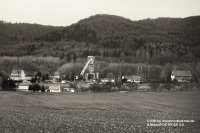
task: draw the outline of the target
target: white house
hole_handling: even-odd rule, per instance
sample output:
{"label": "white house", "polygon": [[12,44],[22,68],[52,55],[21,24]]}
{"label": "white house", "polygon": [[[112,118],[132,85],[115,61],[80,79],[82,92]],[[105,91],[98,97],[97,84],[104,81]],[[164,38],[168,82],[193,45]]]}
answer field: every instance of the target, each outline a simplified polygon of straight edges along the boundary
{"label": "white house", "polygon": [[11,74],[10,75],[10,79],[12,79],[14,81],[20,81],[25,79],[25,72],[22,70],[14,70],[16,69],[12,70]]}
{"label": "white house", "polygon": [[51,92],[61,92],[61,87],[59,86],[49,86],[50,93]]}
{"label": "white house", "polygon": [[31,85],[33,84],[29,81],[24,80],[23,82],[19,84],[18,90],[24,91],[28,91],[29,87],[29,85]]}

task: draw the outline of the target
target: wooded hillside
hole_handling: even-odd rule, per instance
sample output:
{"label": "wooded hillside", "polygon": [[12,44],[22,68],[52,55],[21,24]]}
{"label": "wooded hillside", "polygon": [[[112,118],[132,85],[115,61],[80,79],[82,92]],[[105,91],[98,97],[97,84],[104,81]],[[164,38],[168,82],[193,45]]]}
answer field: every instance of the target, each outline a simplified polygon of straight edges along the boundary
{"label": "wooded hillside", "polygon": [[157,65],[161,66],[172,65],[182,64],[186,63],[192,66],[191,70],[194,69],[199,71],[197,67],[192,64],[199,64],[200,54],[200,16],[195,16],[184,18],[168,18],[146,19],[138,21],[133,21],[119,16],[100,14],[78,21],[79,22],[67,27],[59,27],[45,26],[34,24],[14,24],[2,22],[0,24],[0,42],[1,46],[0,53],[1,56],[22,56],[55,57],[61,61],[56,69],[65,63],[79,62],[84,61],[90,55],[96,56],[96,60],[111,63],[120,63],[123,59],[125,63],[139,64],[140,63],[152,65]]}
{"label": "wooded hillside", "polygon": [[62,28],[60,27],[46,26],[37,24],[19,23],[11,23],[3,21],[0,21],[0,45],[16,44],[26,42],[31,42],[33,39],[45,34],[49,33],[50,32]]}
{"label": "wooded hillside", "polygon": [[[86,53],[97,56],[112,57],[119,58],[122,52],[126,56],[139,58],[140,57],[150,58],[150,59],[154,58],[154,55],[159,55],[164,54],[171,57],[173,56],[176,58],[184,57],[184,59],[189,57],[192,62],[200,57],[199,46],[200,48],[200,17],[198,16],[191,17],[185,18],[168,18],[148,19],[137,21],[132,21],[128,19],[122,17],[110,15],[97,15],[81,20],[77,23],[65,28],[50,33],[40,37],[35,40],[39,42],[43,41],[55,43],[56,42],[64,41],[66,45],[72,41],[78,46],[87,45],[82,49],[74,49],[75,52],[82,56]],[[143,54],[140,54],[142,50]],[[73,47],[75,46],[73,43]],[[176,60],[173,61],[176,62]]]}

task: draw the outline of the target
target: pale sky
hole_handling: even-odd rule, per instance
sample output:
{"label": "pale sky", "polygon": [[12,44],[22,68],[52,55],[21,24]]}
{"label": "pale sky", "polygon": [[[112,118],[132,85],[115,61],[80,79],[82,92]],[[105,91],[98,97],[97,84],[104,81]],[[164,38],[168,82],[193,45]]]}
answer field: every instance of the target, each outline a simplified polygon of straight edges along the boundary
{"label": "pale sky", "polygon": [[68,26],[79,21],[80,20],[96,14],[106,14],[122,16],[129,19],[134,20],[139,20],[148,18],[169,17],[175,17],[175,18],[179,17],[184,18],[184,17],[200,15],[200,0],[0,0],[0,20],[15,23],[15,22],[34,23],[45,25],[64,26]]}

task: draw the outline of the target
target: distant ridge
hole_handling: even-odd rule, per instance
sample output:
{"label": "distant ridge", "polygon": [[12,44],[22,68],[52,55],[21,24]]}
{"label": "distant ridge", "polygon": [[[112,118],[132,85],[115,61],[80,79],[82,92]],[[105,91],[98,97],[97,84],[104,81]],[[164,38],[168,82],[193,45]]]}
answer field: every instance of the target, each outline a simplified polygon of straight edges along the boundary
{"label": "distant ridge", "polygon": [[[10,44],[10,46],[5,46],[4,51],[0,50],[0,54],[4,55],[9,52],[9,48],[13,45],[22,52],[17,55],[24,55],[25,53],[33,55],[49,55],[58,57],[67,53],[73,54],[76,51],[78,58],[84,57],[89,54],[97,56],[114,57],[119,58],[122,52],[127,56],[134,57],[143,51],[146,54],[140,56],[149,56],[152,51],[157,52],[158,55],[162,53],[171,53],[178,57],[181,56],[191,55],[195,58],[200,58],[200,16],[193,16],[185,18],[165,18],[161,17],[156,19],[147,19],[135,21],[119,16],[102,14],[98,14],[78,21],[78,22],[67,27],[57,27],[23,24],[12,24],[0,23],[0,35],[1,37],[0,44]],[[18,40],[15,40],[15,38],[17,34]],[[4,28],[6,27],[13,27],[11,28]],[[34,42],[35,46],[32,46]],[[16,54],[10,51],[11,53]]]}

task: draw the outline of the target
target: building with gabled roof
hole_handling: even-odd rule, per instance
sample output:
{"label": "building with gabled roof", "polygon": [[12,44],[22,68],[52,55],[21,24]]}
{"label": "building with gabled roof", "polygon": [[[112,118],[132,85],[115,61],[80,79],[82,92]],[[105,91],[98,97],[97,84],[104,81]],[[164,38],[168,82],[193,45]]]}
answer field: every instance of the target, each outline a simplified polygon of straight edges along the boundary
{"label": "building with gabled roof", "polygon": [[172,70],[171,77],[172,81],[176,79],[178,82],[190,82],[192,78],[192,75],[190,71],[178,70],[174,70],[173,72]]}
{"label": "building with gabled roof", "polygon": [[25,79],[25,72],[22,70],[18,70],[14,69],[14,71],[13,69],[10,75],[10,79],[14,80],[15,81],[21,81]]}
{"label": "building with gabled roof", "polygon": [[49,86],[49,91],[52,92],[61,92],[61,87],[59,86]]}
{"label": "building with gabled roof", "polygon": [[124,75],[123,74],[122,79],[126,79],[128,83],[129,82],[140,83],[142,83],[142,78],[140,76],[134,75]]}
{"label": "building with gabled roof", "polygon": [[28,91],[29,90],[29,86],[33,84],[29,81],[25,80],[23,82],[19,84],[18,90],[24,91]]}

